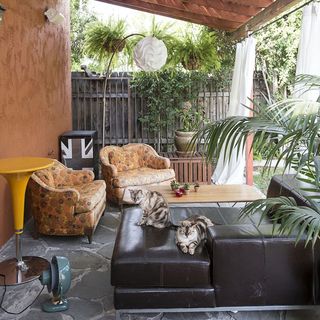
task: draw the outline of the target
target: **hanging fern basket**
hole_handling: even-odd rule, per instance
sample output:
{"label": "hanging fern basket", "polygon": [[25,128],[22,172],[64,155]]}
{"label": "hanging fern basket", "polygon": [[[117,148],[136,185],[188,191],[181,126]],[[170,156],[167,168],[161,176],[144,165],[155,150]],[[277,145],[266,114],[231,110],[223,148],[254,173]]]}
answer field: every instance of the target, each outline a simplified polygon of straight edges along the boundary
{"label": "hanging fern basket", "polygon": [[126,44],[126,41],[124,41],[121,39],[115,39],[111,41],[105,41],[103,45],[106,51],[111,53],[122,52]]}
{"label": "hanging fern basket", "polygon": [[189,56],[188,59],[186,59],[181,62],[183,66],[186,70],[198,70],[200,67],[200,62],[198,58],[199,57],[193,56]]}

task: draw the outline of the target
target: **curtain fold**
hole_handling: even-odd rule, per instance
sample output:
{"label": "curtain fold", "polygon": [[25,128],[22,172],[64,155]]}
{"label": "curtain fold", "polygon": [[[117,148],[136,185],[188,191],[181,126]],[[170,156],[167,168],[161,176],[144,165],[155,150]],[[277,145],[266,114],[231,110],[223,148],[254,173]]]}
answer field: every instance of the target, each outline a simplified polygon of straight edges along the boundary
{"label": "curtain fold", "polygon": [[[316,2],[308,5],[304,7],[303,14],[299,47],[298,51],[296,71],[296,75],[306,74],[311,75],[320,76],[320,3]],[[318,89],[305,92],[302,85],[296,85],[294,95],[298,98],[303,98],[307,100],[315,101],[319,98],[320,93]]]}
{"label": "curtain fold", "polygon": [[[250,98],[252,94],[253,84],[253,77],[255,66],[255,52],[256,42],[253,37],[249,37],[242,42],[237,44],[236,49],[236,56],[231,89],[229,107],[227,114],[227,117],[236,116],[249,116],[249,110],[244,106],[250,106]],[[216,168],[212,177],[212,182],[215,184],[241,184],[245,182],[244,176],[245,160],[245,152],[240,152],[238,156],[236,150],[232,151],[231,158],[224,159],[224,150],[229,147],[225,145],[219,157]]]}

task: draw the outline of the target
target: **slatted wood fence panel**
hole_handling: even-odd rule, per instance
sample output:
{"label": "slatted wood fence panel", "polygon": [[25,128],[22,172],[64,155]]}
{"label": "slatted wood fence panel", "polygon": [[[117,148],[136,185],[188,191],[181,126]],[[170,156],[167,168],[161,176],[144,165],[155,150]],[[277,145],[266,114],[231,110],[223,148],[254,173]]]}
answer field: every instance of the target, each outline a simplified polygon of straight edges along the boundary
{"label": "slatted wood fence panel", "polygon": [[[142,124],[139,120],[146,112],[147,106],[145,102],[130,86],[130,76],[125,73],[118,73],[113,75],[108,81],[107,92],[107,106],[106,110],[105,141],[106,145],[123,145],[131,142],[140,143],[146,143],[155,147],[158,137],[149,129],[147,124]],[[73,122],[73,130],[97,130],[99,148],[102,144],[103,94],[104,78],[87,78],[83,72],[76,72],[72,74],[72,100]],[[229,102],[230,92],[230,85],[220,89],[215,81],[209,81],[207,85],[199,94],[199,100],[204,104],[206,116],[211,120],[225,119]],[[167,152],[174,151],[173,142],[175,129],[179,127],[179,121],[177,121],[176,126],[165,128],[160,134],[160,138],[161,144],[157,151]],[[260,77],[256,77],[254,84],[254,98],[259,97],[261,90],[263,91],[263,82]]]}
{"label": "slatted wood fence panel", "polygon": [[213,171],[213,164],[207,163],[203,154],[199,152],[195,152],[192,156],[185,157],[181,157],[174,152],[162,152],[161,155],[170,159],[171,167],[175,172],[176,176],[176,180],[180,183],[193,183],[197,182],[201,184],[211,184],[211,178]]}

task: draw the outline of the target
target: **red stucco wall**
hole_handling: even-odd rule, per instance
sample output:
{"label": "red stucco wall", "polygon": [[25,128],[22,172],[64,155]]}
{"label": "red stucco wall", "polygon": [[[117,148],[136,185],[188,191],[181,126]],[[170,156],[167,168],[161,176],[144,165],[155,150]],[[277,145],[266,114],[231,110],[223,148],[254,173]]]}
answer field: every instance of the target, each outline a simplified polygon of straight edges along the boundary
{"label": "red stucco wall", "polygon": [[[69,18],[69,0],[1,0],[1,4],[7,9],[0,27],[0,158],[15,156],[43,156],[58,157],[58,136],[63,132],[71,129],[71,100]],[[9,190],[6,181],[0,175],[0,246],[4,244],[12,234],[12,216]],[[46,21],[43,14],[46,8],[56,8],[67,18],[63,25],[55,25]]]}

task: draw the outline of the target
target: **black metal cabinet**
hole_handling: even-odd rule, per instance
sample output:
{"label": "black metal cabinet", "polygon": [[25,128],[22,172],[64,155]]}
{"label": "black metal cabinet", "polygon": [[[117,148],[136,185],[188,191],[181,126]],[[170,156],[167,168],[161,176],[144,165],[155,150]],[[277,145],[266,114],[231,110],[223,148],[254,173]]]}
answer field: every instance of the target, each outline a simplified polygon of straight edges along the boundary
{"label": "black metal cabinet", "polygon": [[98,156],[97,135],[97,131],[69,131],[64,133],[59,137],[60,149],[60,156],[61,162],[70,168],[75,169],[88,169],[93,170],[96,178],[98,178],[99,171],[98,166]]}

